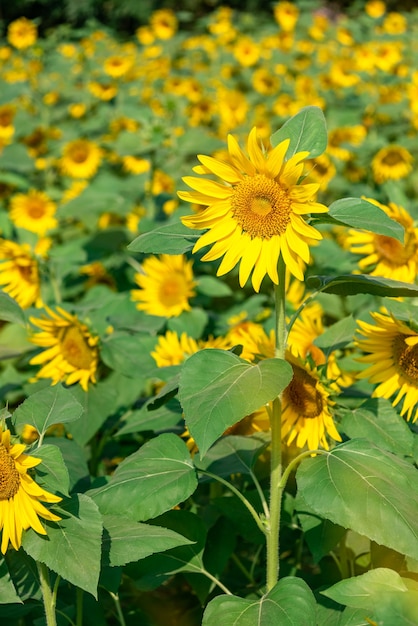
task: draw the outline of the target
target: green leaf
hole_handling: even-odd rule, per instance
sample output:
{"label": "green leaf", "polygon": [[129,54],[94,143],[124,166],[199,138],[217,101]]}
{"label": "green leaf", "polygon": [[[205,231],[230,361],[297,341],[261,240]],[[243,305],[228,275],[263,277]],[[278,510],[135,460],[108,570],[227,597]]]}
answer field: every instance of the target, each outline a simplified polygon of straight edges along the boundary
{"label": "green leaf", "polygon": [[388,400],[381,398],[369,398],[366,402],[359,407],[352,410],[346,410],[342,411],[343,416],[340,428],[350,439],[361,438],[367,439],[382,448],[400,456],[413,456],[414,436],[404,419],[403,419]]}
{"label": "green leaf", "polygon": [[314,343],[317,346],[322,350],[327,358],[333,351],[345,348],[347,344],[353,341],[354,334],[357,328],[357,323],[351,315],[340,320],[325,330],[322,334],[315,338]]}
{"label": "green leaf", "polygon": [[31,529],[27,531],[23,539],[22,547],[32,558],[45,564],[50,569],[74,585],[90,593],[97,599],[97,588],[100,570],[102,527],[102,518],[96,505],[86,494],[76,494],[71,499],[64,502],[61,507],[55,506],[53,511],[62,517],[61,521],[55,522],[46,522],[47,530],[47,537],[39,535]]}
{"label": "green leaf", "polygon": [[26,326],[26,320],[24,312],[17,302],[6,293],[2,291],[0,293],[0,320],[8,321],[9,322],[18,324],[21,326]]}
{"label": "green leaf", "polygon": [[310,153],[308,158],[313,158],[322,154],[325,150],[327,146],[327,129],[324,115],[321,109],[315,106],[308,106],[303,108],[295,115],[285,122],[282,127],[271,136],[271,144],[274,147],[284,140],[290,137],[290,144],[286,156],[287,160],[297,152],[306,151]]}
{"label": "green leaf", "polygon": [[306,504],[298,492],[294,506],[301,524],[305,539],[315,563],[317,563],[332,550],[333,550],[345,534],[347,532],[345,528],[332,523],[330,520],[321,518]]}
{"label": "green leaf", "polygon": [[319,276],[311,276],[306,279],[306,286],[308,290],[319,291],[324,293],[335,294],[344,296],[360,294],[369,294],[384,297],[384,296],[397,297],[418,297],[418,286],[415,285],[381,277],[377,277],[366,275],[342,275],[337,277]]}
{"label": "green leaf", "polygon": [[227,297],[232,295],[232,291],[230,287],[223,281],[215,277],[207,275],[209,276],[200,276],[197,283],[197,291],[202,294],[211,297],[216,298]]}
{"label": "green leaf", "polygon": [[54,493],[58,492],[68,497],[69,481],[69,475],[60,450],[57,446],[45,444],[30,452],[31,456],[42,459],[42,463],[36,467],[37,482],[42,488]]}
{"label": "green leaf", "polygon": [[36,428],[42,437],[48,428],[55,424],[72,422],[76,420],[81,416],[83,409],[70,390],[59,384],[54,386],[45,388],[31,395],[14,411],[13,420],[16,427],[28,424]]}
{"label": "green leaf", "polygon": [[112,334],[102,341],[101,348],[101,357],[104,363],[110,368],[131,378],[136,378],[144,376],[150,368],[155,367],[155,363],[150,354],[155,345],[155,338],[148,334],[142,333],[134,334],[119,332],[112,333]]}
{"label": "green leaf", "polygon": [[330,205],[327,215],[335,219],[341,224],[348,226],[352,228],[370,231],[376,234],[394,238],[403,243],[404,239],[404,229],[402,225],[396,221],[389,218],[381,208],[366,200],[352,197],[337,200]]}
{"label": "green leaf", "polygon": [[[13,550],[7,550],[5,557],[6,564],[18,596],[24,602],[29,599],[42,600],[42,593],[40,587],[39,575],[37,566],[35,562],[29,555],[25,553],[22,548],[17,551]],[[0,598],[3,598],[3,594],[0,592]]]}
{"label": "green leaf", "polygon": [[403,460],[365,440],[359,439],[339,445],[330,452],[302,461],[297,471],[298,492],[310,508],[320,516],[346,528],[350,528],[358,533],[408,556],[418,559],[418,522],[416,513],[418,506],[418,485],[416,469]]}
{"label": "green leaf", "polygon": [[8,568],[3,555],[0,555],[0,604],[18,603],[22,603],[22,601],[17,593],[9,572]]}
{"label": "green leaf", "polygon": [[258,435],[250,436],[227,436],[223,437],[212,446],[205,456],[203,461],[194,460],[198,469],[204,469],[221,476],[229,476],[236,473],[243,474],[251,474],[253,466],[261,451],[268,446],[270,438],[268,434],[259,433]]}
{"label": "green leaf", "polygon": [[180,316],[171,318],[167,321],[167,328],[175,332],[180,336],[182,333],[186,333],[190,337],[198,339],[203,335],[205,327],[207,326],[209,316],[207,312],[200,308],[194,308],[189,311],[184,311]]}
{"label": "green leaf", "polygon": [[182,413],[181,408],[177,400],[171,399],[161,407],[154,410],[150,410],[147,404],[137,411],[133,411],[124,417],[123,426],[117,431],[116,436],[126,435],[127,434],[148,431],[156,432],[160,431],[173,429],[179,422],[182,418]]}
{"label": "green leaf", "polygon": [[149,525],[133,521],[119,515],[103,515],[104,531],[103,547],[109,566],[119,566],[148,557],[152,554],[165,551],[179,546],[194,543],[183,536],[169,529],[154,525]]}
{"label": "green leaf", "polygon": [[159,254],[182,254],[191,250],[196,242],[202,234],[199,230],[190,229],[179,222],[164,224],[151,231],[141,234],[128,245],[128,251],[136,252]]}
{"label": "green leaf", "polygon": [[381,602],[388,592],[406,593],[408,590],[403,580],[399,574],[392,569],[384,568],[377,568],[358,576],[340,581],[328,589],[321,591],[322,594],[343,605],[370,610],[374,610],[376,602]]}
{"label": "green leaf", "polygon": [[289,383],[292,377],[292,368],[286,361],[278,359],[268,359],[261,361],[256,365],[249,364],[230,352],[216,349],[208,349],[200,351],[188,358],[181,369],[179,389],[179,399],[184,411],[187,426],[199,449],[201,458],[205,455],[210,446],[230,427],[240,420],[276,397]]}
{"label": "green leaf", "polygon": [[197,478],[189,452],[185,443],[177,436],[173,434],[163,434],[148,442],[135,453],[126,458],[118,467],[106,485],[89,492],[103,514],[118,514],[122,511],[131,519],[142,521],[150,519],[155,517],[184,501],[195,491],[197,484]]}
{"label": "green leaf", "polygon": [[316,604],[313,594],[305,582],[298,578],[288,577],[282,579],[271,591],[258,600],[246,599],[233,596],[220,595],[215,598],[208,604],[204,613],[202,626],[217,626],[221,623],[227,626],[311,626],[316,623]]}

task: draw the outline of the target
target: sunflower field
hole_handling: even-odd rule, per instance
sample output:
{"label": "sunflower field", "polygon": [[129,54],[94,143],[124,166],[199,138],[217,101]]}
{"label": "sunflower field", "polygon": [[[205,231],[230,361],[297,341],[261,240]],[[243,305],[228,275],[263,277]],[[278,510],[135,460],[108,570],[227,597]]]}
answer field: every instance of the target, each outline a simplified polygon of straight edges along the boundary
{"label": "sunflower field", "polygon": [[395,9],[381,0],[358,1],[345,8],[322,2],[282,0],[257,13],[221,5],[205,11],[155,8],[127,34],[95,20],[44,27],[41,19],[22,16],[2,23],[0,52],[0,622],[12,626],[410,626],[418,624],[418,18],[418,8]]}

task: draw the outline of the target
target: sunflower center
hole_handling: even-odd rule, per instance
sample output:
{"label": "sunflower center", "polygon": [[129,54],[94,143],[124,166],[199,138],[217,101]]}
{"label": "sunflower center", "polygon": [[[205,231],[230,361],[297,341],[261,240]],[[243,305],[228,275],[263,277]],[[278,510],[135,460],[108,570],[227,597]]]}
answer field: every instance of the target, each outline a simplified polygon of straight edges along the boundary
{"label": "sunflower center", "polygon": [[416,253],[416,246],[415,237],[412,237],[410,233],[405,229],[405,243],[404,245],[396,239],[386,236],[380,235],[375,235],[375,247],[378,254],[383,258],[395,265],[402,265],[409,261]]}
{"label": "sunflower center", "polygon": [[401,154],[397,151],[389,151],[382,159],[382,164],[389,166],[394,166],[404,162],[404,159],[403,159]]}
{"label": "sunflower center", "polygon": [[83,163],[87,160],[88,156],[88,151],[85,147],[80,145],[80,146],[73,147],[71,151],[70,157],[74,163]]}
{"label": "sunflower center", "polygon": [[316,387],[316,380],[307,372],[302,368],[292,364],[293,372],[293,379],[284,392],[287,400],[298,414],[308,419],[313,419],[319,416],[323,409],[323,401],[321,396]]}
{"label": "sunflower center", "polygon": [[65,329],[61,342],[61,351],[62,355],[66,361],[77,369],[84,370],[90,369],[93,359],[93,354],[82,332],[79,328],[74,326]]}
{"label": "sunflower center", "polygon": [[29,216],[33,219],[40,219],[44,216],[45,212],[45,207],[43,203],[38,201],[32,201],[29,205],[27,211]]}
{"label": "sunflower center", "polygon": [[403,375],[411,384],[416,385],[418,384],[418,345],[410,346],[407,345],[404,340],[404,335],[397,335],[394,340],[393,347],[394,357]]}
{"label": "sunflower center", "polygon": [[20,482],[20,476],[13,459],[6,448],[3,443],[0,443],[0,500],[7,500],[14,497],[19,490]]}
{"label": "sunflower center", "polygon": [[176,305],[183,302],[184,298],[187,298],[188,292],[188,287],[184,277],[178,274],[174,274],[165,280],[161,285],[159,291],[159,296],[161,304],[168,307]]}
{"label": "sunflower center", "polygon": [[235,186],[231,202],[234,217],[244,232],[248,233],[252,238],[259,237],[263,239],[269,239],[275,235],[284,234],[290,221],[291,201],[287,192],[280,184],[264,175],[260,174],[245,179]]}

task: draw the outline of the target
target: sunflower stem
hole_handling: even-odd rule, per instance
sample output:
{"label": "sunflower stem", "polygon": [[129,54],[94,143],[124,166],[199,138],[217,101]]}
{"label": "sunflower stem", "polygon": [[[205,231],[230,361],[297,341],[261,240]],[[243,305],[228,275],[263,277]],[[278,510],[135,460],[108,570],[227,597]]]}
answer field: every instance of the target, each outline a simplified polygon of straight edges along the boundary
{"label": "sunflower stem", "polygon": [[46,619],[47,626],[56,626],[56,615],[55,611],[56,603],[56,594],[53,593],[51,589],[49,571],[46,565],[37,561],[37,567],[40,579],[41,588]]}
{"label": "sunflower stem", "polygon": [[[270,420],[271,430],[271,462],[270,485],[270,513],[267,537],[267,591],[271,590],[277,583],[279,576],[279,539],[282,493],[281,481],[282,471],[281,446],[281,396],[273,400]],[[275,356],[284,360],[286,345],[285,281],[286,266],[280,255],[278,268],[279,282],[275,289],[276,349],[275,347]]]}

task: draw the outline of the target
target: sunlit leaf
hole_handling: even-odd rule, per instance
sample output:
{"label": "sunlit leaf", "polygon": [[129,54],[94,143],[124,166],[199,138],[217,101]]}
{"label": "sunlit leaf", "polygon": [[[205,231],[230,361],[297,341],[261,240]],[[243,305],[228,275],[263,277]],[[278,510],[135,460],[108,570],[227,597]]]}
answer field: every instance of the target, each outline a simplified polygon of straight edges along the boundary
{"label": "sunlit leaf", "polygon": [[321,109],[316,106],[308,106],[303,108],[295,115],[285,122],[282,127],[271,136],[271,141],[273,148],[284,140],[290,137],[290,144],[286,155],[287,160],[297,152],[308,151],[310,159],[316,157],[322,154],[325,150],[327,146],[327,132],[325,118]]}
{"label": "sunlit leaf", "polygon": [[0,557],[0,604],[18,603],[22,603],[22,601],[17,593],[11,577],[6,563],[2,554]]}
{"label": "sunlit leaf", "polygon": [[0,293],[0,320],[9,321],[7,322],[16,323],[22,326],[25,326],[26,320],[24,312],[17,302],[6,293],[2,291]]}
{"label": "sunlit leaf", "polygon": [[369,294],[384,297],[384,296],[397,297],[418,297],[418,286],[412,284],[381,277],[377,277],[368,275],[343,275],[334,277],[322,276],[311,276],[307,278],[306,283],[307,289],[345,296],[360,294]]}
{"label": "sunlit leaf", "polygon": [[366,200],[358,198],[343,198],[334,202],[329,206],[329,210],[327,216],[331,216],[341,224],[352,228],[370,231],[376,234],[394,238],[403,243],[404,237],[404,228],[400,223],[390,218],[386,214],[381,208]]}
{"label": "sunlit leaf", "polygon": [[42,459],[42,463],[36,467],[37,482],[42,488],[54,493],[59,492],[60,494],[68,496],[69,482],[69,475],[60,450],[56,445],[45,444],[30,452],[31,456]]}
{"label": "sunlit leaf", "polygon": [[188,228],[179,221],[174,223],[164,224],[151,231],[141,234],[128,245],[128,249],[133,252],[137,252],[159,254],[182,254],[192,249],[197,240],[202,234],[200,231]]}

